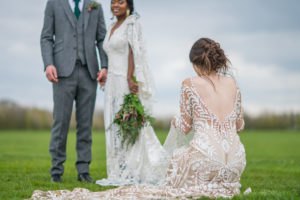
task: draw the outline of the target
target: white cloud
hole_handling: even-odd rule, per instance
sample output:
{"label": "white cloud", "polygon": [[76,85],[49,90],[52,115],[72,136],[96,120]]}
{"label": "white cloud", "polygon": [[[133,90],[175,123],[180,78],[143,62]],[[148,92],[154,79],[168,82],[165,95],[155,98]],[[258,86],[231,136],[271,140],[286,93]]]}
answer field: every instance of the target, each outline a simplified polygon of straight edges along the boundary
{"label": "white cloud", "polygon": [[[299,110],[300,102],[299,92],[300,86],[299,54],[300,50],[300,28],[296,19],[300,18],[299,12],[295,12],[297,1],[287,4],[280,1],[275,1],[270,5],[256,1],[235,2],[234,6],[228,2],[191,0],[189,3],[181,1],[135,1],[136,9],[141,15],[141,21],[147,41],[148,58],[157,90],[157,102],[154,106],[155,115],[175,114],[178,110],[179,95],[181,82],[187,77],[195,76],[188,58],[188,53],[194,41],[203,36],[211,37],[220,43],[232,61],[233,65],[237,70],[237,77],[242,90],[246,109],[250,112],[257,113],[266,110]],[[1,50],[0,59],[0,98],[10,98],[24,105],[52,108],[52,90],[44,75],[39,43],[40,32],[42,28],[43,16],[46,0],[41,1],[29,0],[18,2],[17,8],[14,1],[6,1],[2,3],[3,10],[0,14],[1,38],[0,46]],[[111,23],[111,15],[109,7],[110,1],[100,1],[103,6],[107,26]],[[98,93],[96,107],[103,107],[103,93]],[[254,16],[252,10],[258,11]],[[244,7],[253,8],[248,10]]]}
{"label": "white cloud", "polygon": [[39,47],[35,45],[35,46],[27,44],[24,42],[16,42],[12,44],[8,47],[8,52],[13,55],[20,55],[24,56],[31,55],[33,53],[39,52]]}
{"label": "white cloud", "polygon": [[300,111],[300,93],[296,91],[300,91],[300,74],[292,71],[288,71],[282,70],[282,66],[270,65],[265,65],[258,63],[251,63],[244,60],[243,57],[237,54],[232,54],[230,56],[233,66],[235,66],[238,72],[236,76],[241,86],[244,98],[243,99],[244,105],[247,111],[252,114],[256,114],[266,110],[279,112],[280,111]]}

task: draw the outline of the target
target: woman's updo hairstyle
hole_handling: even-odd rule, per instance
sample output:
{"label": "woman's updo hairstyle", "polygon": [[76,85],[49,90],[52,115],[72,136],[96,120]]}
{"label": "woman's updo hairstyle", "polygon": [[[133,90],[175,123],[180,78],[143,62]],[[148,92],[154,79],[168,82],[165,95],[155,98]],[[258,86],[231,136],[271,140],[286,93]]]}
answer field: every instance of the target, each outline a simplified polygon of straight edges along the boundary
{"label": "woman's updo hairstyle", "polygon": [[208,75],[213,72],[219,73],[218,72],[226,73],[228,69],[228,63],[231,63],[230,62],[224,53],[223,49],[221,49],[220,44],[211,39],[207,38],[202,38],[195,42],[190,51],[189,57],[191,62],[193,63],[196,68],[196,72],[201,76],[202,75]]}
{"label": "woman's updo hairstyle", "polygon": [[128,7],[130,10],[130,15],[133,14],[134,10],[134,4],[133,0],[126,0],[127,2]]}

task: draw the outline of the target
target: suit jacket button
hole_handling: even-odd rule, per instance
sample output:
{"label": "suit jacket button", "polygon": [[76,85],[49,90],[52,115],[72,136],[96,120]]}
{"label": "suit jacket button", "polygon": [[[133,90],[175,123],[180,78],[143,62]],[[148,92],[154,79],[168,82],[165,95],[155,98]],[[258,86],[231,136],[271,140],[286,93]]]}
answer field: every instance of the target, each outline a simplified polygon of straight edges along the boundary
{"label": "suit jacket button", "polygon": [[73,47],[74,50],[76,50],[76,47]]}
{"label": "suit jacket button", "polygon": [[75,33],[73,36],[74,37],[76,37]]}

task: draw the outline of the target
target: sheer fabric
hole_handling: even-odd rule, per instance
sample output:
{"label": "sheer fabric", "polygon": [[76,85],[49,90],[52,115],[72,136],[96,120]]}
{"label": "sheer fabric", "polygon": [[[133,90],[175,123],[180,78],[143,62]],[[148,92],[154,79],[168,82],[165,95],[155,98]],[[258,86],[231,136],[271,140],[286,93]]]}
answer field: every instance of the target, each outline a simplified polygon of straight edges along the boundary
{"label": "sheer fabric", "polygon": [[[172,126],[164,146],[167,151],[173,154],[168,168],[166,174],[163,185],[157,186],[145,185],[141,186],[124,186],[111,190],[100,192],[91,192],[87,190],[79,189],[72,191],[60,191],[65,193],[65,195],[59,195],[66,198],[75,193],[83,199],[140,199],[196,199],[204,196],[212,198],[221,197],[231,198],[235,195],[240,193],[240,178],[246,164],[244,147],[239,138],[237,131],[243,129],[243,114],[241,104],[241,96],[240,91],[237,87],[234,103],[234,109],[225,118],[222,122],[219,119],[206,105],[194,85],[192,77],[183,82],[181,91],[180,110],[180,115],[176,118],[175,127]],[[49,196],[50,192],[35,191],[33,197]],[[186,136],[193,131],[194,136],[191,140]],[[178,142],[177,139],[183,139],[183,142]],[[52,196],[56,192],[51,192]],[[247,192],[251,191],[248,188]]]}

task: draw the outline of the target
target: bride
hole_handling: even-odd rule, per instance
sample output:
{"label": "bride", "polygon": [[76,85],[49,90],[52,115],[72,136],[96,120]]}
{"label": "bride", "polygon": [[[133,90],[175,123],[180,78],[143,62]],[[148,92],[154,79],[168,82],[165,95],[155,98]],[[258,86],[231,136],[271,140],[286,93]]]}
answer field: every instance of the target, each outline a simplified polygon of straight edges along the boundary
{"label": "bride", "polygon": [[[77,188],[72,191],[62,190],[58,192],[53,191],[49,192],[35,191],[33,198],[43,197],[47,198],[54,197],[89,199],[159,199],[195,199],[203,197],[215,198],[220,197],[230,198],[240,193],[240,178],[246,164],[245,151],[238,134],[244,127],[243,113],[241,103],[241,93],[234,79],[227,76],[228,68],[228,60],[219,44],[208,38],[200,38],[193,46],[190,52],[190,59],[198,76],[187,79],[183,81],[181,90],[180,111],[180,115],[173,119],[171,128],[163,148],[172,154],[172,158],[167,169],[163,184],[159,186],[148,185],[124,186],[106,191],[98,192],[91,192],[85,189]],[[193,132],[194,134],[190,141],[185,137]]]}
{"label": "bride", "polygon": [[[137,94],[149,115],[151,111],[151,98],[153,94],[152,81],[149,76],[149,72],[146,60],[142,34],[137,14],[133,13],[134,9],[133,0],[111,0],[111,10],[117,21],[110,26],[104,41],[103,47],[108,57],[108,74],[105,86],[105,103],[104,114],[106,142],[107,179],[99,180],[95,182],[100,185],[134,185],[145,184],[158,185],[161,178],[165,174],[164,169],[167,169],[166,161],[168,157],[167,153],[162,147],[151,126],[147,126],[141,130],[139,137],[135,144],[127,149],[121,145],[122,138],[118,133],[119,127],[112,123],[116,113],[120,110],[120,106],[123,102],[123,96],[130,93]],[[100,75],[98,79],[102,85],[105,80],[101,80]],[[133,76],[136,76],[137,84],[133,81]]]}

